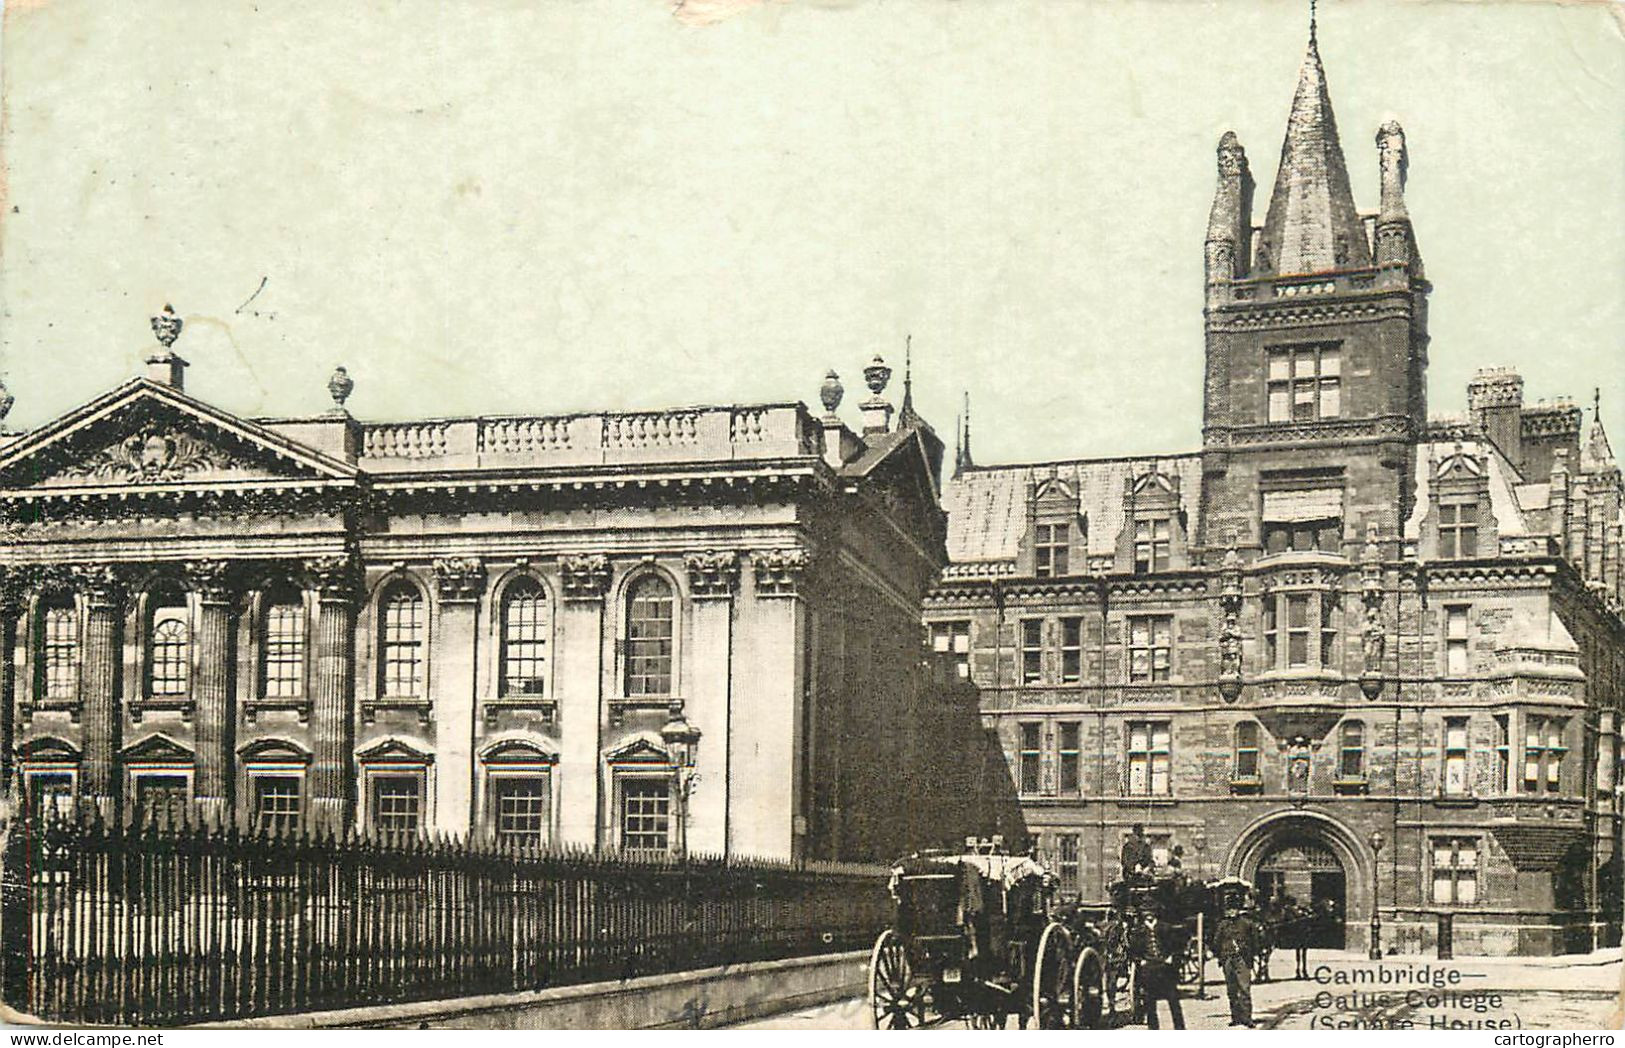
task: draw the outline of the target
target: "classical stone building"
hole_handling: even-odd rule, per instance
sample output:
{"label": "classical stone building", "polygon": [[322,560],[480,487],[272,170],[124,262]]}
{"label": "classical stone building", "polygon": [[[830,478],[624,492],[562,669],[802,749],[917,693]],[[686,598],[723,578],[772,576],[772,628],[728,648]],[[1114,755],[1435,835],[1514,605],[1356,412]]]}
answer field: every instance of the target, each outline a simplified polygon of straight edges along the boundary
{"label": "classical stone building", "polygon": [[825,380],[823,417],[793,403],[612,414],[361,422],[343,407],[355,383],[340,369],[329,385],[335,406],[313,417],[241,419],[184,393],[178,317],[164,315],[149,373],[46,425],[0,438],[0,507],[3,511],[5,760],[29,805],[93,802],[110,816],[179,803],[253,822],[462,834],[620,849],[853,859],[889,858],[933,827],[954,822],[914,769],[982,734],[973,703],[939,710],[918,686],[920,601],[945,560],[937,487],[943,446],[906,397],[898,415],[883,395],[891,370],[875,358],[860,432],[839,420],[840,382]]}
{"label": "classical stone building", "polygon": [[1333,943],[1366,947],[1375,904],[1385,946],[1431,949],[1444,918],[1458,952],[1542,954],[1618,938],[1621,794],[1619,724],[1625,645],[1621,616],[1621,478],[1602,427],[1571,403],[1527,405],[1516,373],[1486,369],[1470,385],[1466,417],[1429,420],[1426,409],[1428,283],[1404,198],[1408,148],[1396,122],[1375,133],[1382,199],[1376,212],[1357,211],[1312,31],[1264,221],[1255,227],[1250,163],[1233,133],[1218,142],[1218,183],[1205,242],[1205,406],[1201,449],[1186,454],[1004,466],[972,465],[967,431],[946,495],[950,565],[926,607],[937,672],[953,691],[972,692],[1001,740],[1029,828],[1071,892],[1098,900],[1118,874],[1119,845],[1133,823],[1143,823],[1164,859],[1177,844],[1187,871],[1238,875],[1305,902],[1328,898],[1346,921]]}

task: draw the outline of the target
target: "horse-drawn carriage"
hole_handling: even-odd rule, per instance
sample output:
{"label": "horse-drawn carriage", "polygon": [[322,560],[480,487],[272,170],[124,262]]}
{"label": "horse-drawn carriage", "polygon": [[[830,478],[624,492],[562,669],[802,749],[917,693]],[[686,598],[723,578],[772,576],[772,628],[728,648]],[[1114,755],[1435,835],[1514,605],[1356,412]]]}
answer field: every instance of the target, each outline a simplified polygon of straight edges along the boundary
{"label": "horse-drawn carriage", "polygon": [[1079,940],[1054,906],[1055,879],[1030,857],[1001,854],[995,846],[981,846],[961,854],[923,853],[901,861],[894,867],[891,888],[896,905],[894,925],[880,934],[870,955],[869,994],[874,1025],[881,1029],[904,1029],[957,1018],[976,1028],[1001,1028],[1013,1015],[1024,1028],[1031,1022],[1044,1029],[1066,1028],[1097,1013],[1104,966],[1094,945]]}

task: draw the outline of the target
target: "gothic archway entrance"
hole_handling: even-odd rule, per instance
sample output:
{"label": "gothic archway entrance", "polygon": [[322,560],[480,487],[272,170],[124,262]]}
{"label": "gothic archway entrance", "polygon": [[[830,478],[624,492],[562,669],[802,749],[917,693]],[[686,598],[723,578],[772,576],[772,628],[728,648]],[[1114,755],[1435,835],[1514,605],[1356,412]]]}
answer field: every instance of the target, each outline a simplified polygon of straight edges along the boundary
{"label": "gothic archway entrance", "polygon": [[1341,949],[1345,946],[1344,924],[1347,912],[1347,877],[1341,862],[1328,846],[1309,837],[1289,838],[1277,842],[1259,862],[1255,881],[1262,900],[1285,896],[1293,898],[1300,905],[1309,906],[1321,919],[1314,921],[1310,947]]}
{"label": "gothic archway entrance", "polygon": [[1321,948],[1345,949],[1364,945],[1363,923],[1369,919],[1371,858],[1368,850],[1342,821],[1321,812],[1298,810],[1277,811],[1260,817],[1243,829],[1225,860],[1226,873],[1251,881],[1263,896],[1291,895],[1301,906],[1320,904],[1324,919],[1317,922],[1316,936],[1311,945]]}

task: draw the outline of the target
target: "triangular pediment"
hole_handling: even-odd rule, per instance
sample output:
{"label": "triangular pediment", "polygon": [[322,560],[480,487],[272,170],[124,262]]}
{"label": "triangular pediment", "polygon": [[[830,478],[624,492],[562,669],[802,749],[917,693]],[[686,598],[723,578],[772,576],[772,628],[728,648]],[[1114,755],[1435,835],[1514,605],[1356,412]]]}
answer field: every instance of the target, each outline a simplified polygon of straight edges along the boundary
{"label": "triangular pediment", "polygon": [[654,763],[667,764],[671,763],[671,756],[665,749],[656,745],[647,738],[638,737],[625,744],[606,753],[606,760],[615,763]]}
{"label": "triangular pediment", "polygon": [[194,762],[195,757],[193,752],[163,734],[155,734],[125,748],[120,755],[125,762],[135,761],[149,763],[180,764],[189,764]]}
{"label": "triangular pediment", "polygon": [[221,411],[168,386],[138,378],[21,438],[0,452],[0,490],[199,487],[232,487],[268,483],[321,485],[354,481],[355,466],[274,432],[260,424]]}
{"label": "triangular pediment", "polygon": [[385,739],[368,749],[357,753],[357,761],[364,763],[372,763],[427,764],[433,762],[433,755],[397,739]]}

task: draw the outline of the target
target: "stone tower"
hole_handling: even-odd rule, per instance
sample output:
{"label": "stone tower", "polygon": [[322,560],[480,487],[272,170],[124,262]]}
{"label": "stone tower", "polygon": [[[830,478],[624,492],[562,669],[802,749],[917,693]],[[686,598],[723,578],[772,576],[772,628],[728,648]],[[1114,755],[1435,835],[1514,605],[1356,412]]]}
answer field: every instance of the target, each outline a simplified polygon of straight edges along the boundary
{"label": "stone tower", "polygon": [[1428,289],[1404,200],[1407,156],[1403,131],[1394,121],[1384,124],[1375,136],[1382,186],[1379,211],[1363,214],[1356,208],[1312,23],[1264,224],[1255,228],[1251,211],[1254,184],[1244,149],[1232,131],[1218,142],[1218,182],[1205,244],[1206,265],[1203,531],[1195,545],[1213,563],[1233,535],[1242,551],[1268,549],[1271,537],[1291,548],[1344,552],[1365,540],[1370,523],[1384,540],[1395,539],[1412,497],[1414,444],[1425,422],[1426,300]]}

